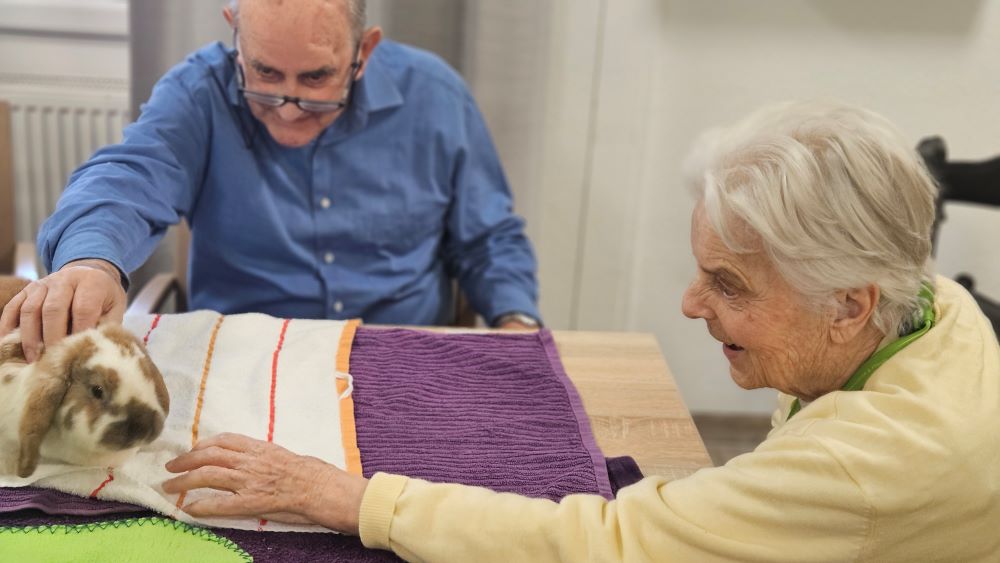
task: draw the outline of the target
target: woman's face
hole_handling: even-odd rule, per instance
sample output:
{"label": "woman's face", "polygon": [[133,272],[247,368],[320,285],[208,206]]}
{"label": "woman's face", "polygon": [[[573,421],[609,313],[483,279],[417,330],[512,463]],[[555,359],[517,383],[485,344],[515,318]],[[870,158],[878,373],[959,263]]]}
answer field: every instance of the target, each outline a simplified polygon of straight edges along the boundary
{"label": "woman's face", "polygon": [[[747,389],[769,387],[809,400],[839,387],[845,378],[831,352],[830,327],[833,320],[832,310],[818,310],[784,280],[763,250],[740,255],[729,249],[718,236],[699,203],[693,214],[691,236],[692,248],[699,272],[684,294],[682,309],[686,317],[705,319],[711,336],[722,343],[722,352],[729,361],[731,377],[740,386]],[[756,238],[748,229],[740,242],[750,248],[761,248]]]}

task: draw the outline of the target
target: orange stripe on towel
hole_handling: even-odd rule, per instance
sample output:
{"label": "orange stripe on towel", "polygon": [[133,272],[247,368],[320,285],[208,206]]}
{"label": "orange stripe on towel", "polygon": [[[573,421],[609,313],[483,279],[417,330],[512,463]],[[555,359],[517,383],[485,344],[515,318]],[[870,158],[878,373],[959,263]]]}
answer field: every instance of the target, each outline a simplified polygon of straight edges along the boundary
{"label": "orange stripe on towel", "polygon": [[[197,443],[201,411],[204,403],[204,396],[213,356],[216,339],[221,326],[225,319],[225,315],[220,315],[213,328],[207,350],[198,394],[192,427],[192,439],[191,443],[192,447]],[[177,500],[176,507],[181,508],[187,493],[181,493]]]}
{"label": "orange stripe on towel", "polygon": [[[347,472],[358,476],[362,476],[362,467],[360,453],[357,444],[357,438],[354,414],[354,406],[352,396],[340,400],[339,408],[341,432]],[[336,370],[341,373],[350,374],[350,356],[356,331],[360,323],[359,319],[354,319],[347,322],[343,330],[337,351]],[[347,390],[347,380],[336,378],[336,388],[338,397]]]}

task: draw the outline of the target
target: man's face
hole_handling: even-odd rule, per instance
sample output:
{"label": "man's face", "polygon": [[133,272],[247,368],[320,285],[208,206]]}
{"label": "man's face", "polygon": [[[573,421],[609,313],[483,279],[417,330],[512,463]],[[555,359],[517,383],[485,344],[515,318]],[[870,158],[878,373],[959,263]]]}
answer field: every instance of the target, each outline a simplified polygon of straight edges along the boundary
{"label": "man's face", "polygon": [[[245,77],[245,88],[252,91],[319,101],[336,101],[344,99],[354,76],[352,64],[357,56],[347,13],[341,2],[308,2],[293,9],[266,2],[245,2],[241,6],[237,49],[239,53],[237,64],[241,64]],[[293,103],[287,103],[276,109],[248,99],[250,110],[279,144],[291,147],[304,146],[319,136],[345,110],[323,113],[303,111]]]}

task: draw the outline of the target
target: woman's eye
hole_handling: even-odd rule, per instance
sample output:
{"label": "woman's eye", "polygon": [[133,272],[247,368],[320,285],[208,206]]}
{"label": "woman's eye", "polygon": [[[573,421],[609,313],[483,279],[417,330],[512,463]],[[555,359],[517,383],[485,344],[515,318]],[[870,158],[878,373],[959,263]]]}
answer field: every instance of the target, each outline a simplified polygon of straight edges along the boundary
{"label": "woman's eye", "polygon": [[98,385],[93,385],[90,390],[91,394],[94,398],[99,400],[103,399],[104,395],[104,391],[102,387]]}
{"label": "woman's eye", "polygon": [[722,280],[716,279],[715,284],[718,290],[725,298],[730,299],[737,297],[737,292],[731,288]]}

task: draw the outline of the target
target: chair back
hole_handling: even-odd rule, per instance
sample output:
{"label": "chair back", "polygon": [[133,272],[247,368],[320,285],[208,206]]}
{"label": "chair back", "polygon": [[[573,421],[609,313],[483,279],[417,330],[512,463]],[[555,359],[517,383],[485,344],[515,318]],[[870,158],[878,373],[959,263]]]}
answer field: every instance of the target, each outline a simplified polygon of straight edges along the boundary
{"label": "chair back", "polygon": [[[943,139],[938,136],[923,138],[919,143],[917,149],[938,186],[938,196],[936,202],[936,213],[932,236],[932,241],[936,252],[938,234],[940,226],[946,217],[944,204],[948,201],[955,201],[1000,208],[1000,157],[974,162],[948,160],[947,147]],[[975,281],[971,275],[962,273],[955,279],[970,292],[993,325],[995,331],[1000,339],[1000,302],[975,290]]]}

